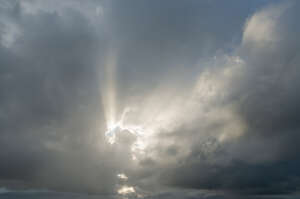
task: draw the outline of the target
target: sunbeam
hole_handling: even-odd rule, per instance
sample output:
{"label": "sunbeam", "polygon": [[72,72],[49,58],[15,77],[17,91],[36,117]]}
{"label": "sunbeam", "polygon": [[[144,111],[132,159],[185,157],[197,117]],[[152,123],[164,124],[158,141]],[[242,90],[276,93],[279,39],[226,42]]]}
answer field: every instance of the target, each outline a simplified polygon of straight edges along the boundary
{"label": "sunbeam", "polygon": [[102,77],[103,81],[101,83],[101,93],[104,112],[106,123],[106,127],[107,129],[111,129],[115,128],[116,120],[116,72],[117,58],[116,53],[114,49],[110,49],[107,56],[106,60],[104,73]]}

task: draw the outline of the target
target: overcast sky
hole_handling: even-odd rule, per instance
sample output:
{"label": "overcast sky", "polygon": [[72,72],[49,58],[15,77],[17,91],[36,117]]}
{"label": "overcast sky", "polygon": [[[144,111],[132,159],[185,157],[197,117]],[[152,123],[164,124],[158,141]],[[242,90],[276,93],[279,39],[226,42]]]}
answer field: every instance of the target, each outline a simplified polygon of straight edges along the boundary
{"label": "overcast sky", "polygon": [[167,199],[171,198],[208,199],[294,199],[299,197],[300,185],[300,45],[300,2],[296,0],[125,0],[43,0],[0,0],[0,198],[124,198]]}

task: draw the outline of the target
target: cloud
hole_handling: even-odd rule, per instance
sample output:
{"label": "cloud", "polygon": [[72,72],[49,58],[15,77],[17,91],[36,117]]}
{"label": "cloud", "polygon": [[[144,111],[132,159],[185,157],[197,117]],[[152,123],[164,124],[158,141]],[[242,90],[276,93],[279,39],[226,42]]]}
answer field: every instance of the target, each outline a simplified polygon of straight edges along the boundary
{"label": "cloud", "polygon": [[[17,198],[28,198],[26,197],[33,198],[52,198],[54,197],[59,199],[78,198],[78,199],[85,198],[89,199],[100,198],[107,198],[116,199],[123,198],[123,196],[116,195],[98,194],[71,193],[65,192],[59,192],[40,190],[27,190],[23,191],[9,190],[6,189],[6,192],[0,193],[1,197],[6,199]],[[167,199],[171,198],[180,199],[182,198],[187,199],[227,199],[231,198],[236,199],[242,199],[238,196],[233,195],[227,196],[221,193],[214,193],[205,191],[189,190],[169,190],[166,191],[146,196],[141,196],[127,195],[126,198],[133,199],[133,198],[156,199]],[[278,197],[274,196],[258,197],[260,196],[251,196],[245,198],[250,199],[294,199],[294,196],[289,197],[281,196]]]}
{"label": "cloud", "polygon": [[[215,116],[207,121],[197,115],[198,122],[192,129],[192,137],[186,137],[189,131],[185,128],[176,130],[182,134],[179,139],[187,139],[189,144],[198,139],[203,141],[204,146],[200,141],[196,141],[187,157],[186,157],[170,171],[169,167],[161,179],[177,186],[207,189],[218,189],[250,194],[269,194],[288,193],[297,191],[299,186],[299,174],[297,170],[299,163],[296,152],[298,144],[298,116],[297,111],[299,95],[294,92],[299,88],[297,66],[298,62],[299,42],[295,36],[300,30],[294,23],[298,13],[294,10],[299,6],[297,2],[290,4],[282,4],[272,5],[259,11],[249,18],[245,26],[241,45],[237,47],[234,53],[240,61],[236,62],[239,67],[234,67],[232,62],[225,62],[212,76],[217,78],[223,88],[215,94],[210,95],[204,94],[204,97],[212,96],[216,103],[210,104],[203,102],[207,106],[206,118],[211,110]],[[228,133],[240,132],[237,137],[228,134],[229,139],[224,141],[217,139],[215,132],[222,132],[232,124],[235,128],[229,128]],[[225,119],[221,117],[220,111],[227,106],[231,107],[227,110],[237,116]],[[227,69],[234,69],[226,79],[218,76],[219,72]],[[214,93],[214,87],[217,88],[218,84],[213,82],[210,93]],[[209,124],[211,121],[213,125],[203,129],[202,123]],[[238,127],[237,121],[241,121],[244,128]],[[228,96],[222,99],[222,90]],[[208,134],[211,138],[205,138],[202,134]],[[213,77],[208,80],[213,81]],[[209,102],[214,102],[210,98]]]}
{"label": "cloud", "polygon": [[[85,5],[78,1],[3,1],[0,5],[0,99],[0,185],[16,189],[33,188],[45,188],[63,191],[98,193],[117,193],[119,187],[125,186],[142,193],[153,192],[153,198],[172,198],[176,197],[197,198],[227,198],[237,194],[288,194],[299,190],[298,132],[299,128],[298,102],[299,72],[299,26],[297,22],[299,3],[292,1],[279,3],[263,1],[242,2],[237,0],[223,1],[134,1],[88,1]],[[122,120],[123,129],[115,135],[117,144],[110,145],[105,138],[108,107],[113,104],[117,122],[125,110],[130,110]],[[184,192],[183,188],[209,189],[227,194],[204,194],[191,191]],[[111,75],[114,86],[107,87],[107,69],[112,63],[115,67]],[[114,103],[107,105],[107,91],[114,92]],[[178,187],[178,193],[162,192],[167,187]],[[126,183],[117,178],[120,173],[126,176]],[[137,130],[143,133],[129,132]]]}

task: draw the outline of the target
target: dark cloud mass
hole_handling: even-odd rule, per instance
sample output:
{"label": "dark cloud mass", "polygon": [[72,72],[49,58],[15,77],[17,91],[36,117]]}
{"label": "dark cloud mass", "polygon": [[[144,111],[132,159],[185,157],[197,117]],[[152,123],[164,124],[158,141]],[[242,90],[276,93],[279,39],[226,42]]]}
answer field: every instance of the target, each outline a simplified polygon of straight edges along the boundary
{"label": "dark cloud mass", "polygon": [[222,199],[297,198],[300,190],[300,158],[298,152],[300,144],[300,67],[300,27],[298,22],[300,5],[299,1],[287,0],[220,1],[214,0],[150,0],[54,1],[5,1],[0,1],[0,197],[7,198],[103,198],[185,198]]}

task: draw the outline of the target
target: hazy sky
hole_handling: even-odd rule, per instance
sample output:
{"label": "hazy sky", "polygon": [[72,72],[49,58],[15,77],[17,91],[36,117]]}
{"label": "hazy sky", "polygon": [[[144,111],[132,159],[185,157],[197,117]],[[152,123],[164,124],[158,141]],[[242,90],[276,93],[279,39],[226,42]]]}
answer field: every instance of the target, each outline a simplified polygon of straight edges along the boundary
{"label": "hazy sky", "polygon": [[299,197],[300,185],[300,23],[300,2],[296,0],[90,0],[26,0],[22,1],[0,0],[0,198],[140,198],[167,199],[171,198],[206,199],[294,199]]}

